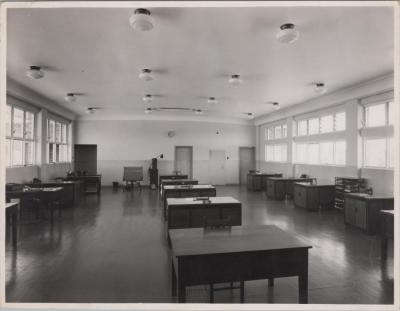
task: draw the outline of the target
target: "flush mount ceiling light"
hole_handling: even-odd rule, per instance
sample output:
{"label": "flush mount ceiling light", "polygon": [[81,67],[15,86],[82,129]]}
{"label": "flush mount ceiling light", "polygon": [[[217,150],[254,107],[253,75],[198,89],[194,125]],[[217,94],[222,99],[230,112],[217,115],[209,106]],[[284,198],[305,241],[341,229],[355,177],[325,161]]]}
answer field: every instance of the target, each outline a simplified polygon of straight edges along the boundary
{"label": "flush mount ceiling light", "polygon": [[72,102],[76,101],[77,97],[76,94],[72,93],[67,93],[65,97],[63,98],[68,102]]}
{"label": "flush mount ceiling light", "polygon": [[203,113],[204,112],[200,109],[193,109],[194,113],[197,115],[202,115]]}
{"label": "flush mount ceiling light", "polygon": [[129,21],[132,28],[139,31],[148,31],[152,29],[153,29],[153,19],[152,19],[150,11],[146,9],[142,8],[139,8],[135,10],[134,14],[130,17]]}
{"label": "flush mount ceiling light", "polygon": [[41,69],[41,67],[37,66],[30,66],[30,69],[26,71],[26,76],[33,79],[39,79],[43,77],[44,77],[44,73]]}
{"label": "flush mount ceiling light", "polygon": [[235,86],[240,84],[244,81],[239,77],[241,76],[237,74],[233,74],[229,80],[228,81],[230,84]]}
{"label": "flush mount ceiling light", "polygon": [[247,118],[250,119],[250,120],[255,118],[254,114],[252,113],[245,113],[247,114]]}
{"label": "flush mount ceiling light", "polygon": [[218,102],[215,97],[209,97],[207,102],[209,103],[207,104],[217,104]]}
{"label": "flush mount ceiling light", "polygon": [[149,81],[153,80],[153,76],[151,74],[151,70],[149,69],[142,69],[139,75],[139,78],[144,81]]}
{"label": "flush mount ceiling light", "polygon": [[86,113],[89,114],[94,114],[97,109],[100,109],[100,107],[89,107],[86,109]]}
{"label": "flush mount ceiling light", "polygon": [[271,104],[274,110],[279,110],[280,108],[280,104],[277,102],[271,102],[267,104]]}
{"label": "flush mount ceiling light", "polygon": [[146,103],[148,103],[152,102],[152,95],[148,94],[144,95],[146,96],[143,96],[142,100]]}
{"label": "flush mount ceiling light", "polygon": [[153,110],[152,108],[146,108],[145,113],[147,114],[151,114]]}
{"label": "flush mount ceiling light", "polygon": [[280,26],[280,30],[276,35],[276,37],[279,42],[289,44],[295,42],[299,37],[299,33],[296,29],[295,31],[295,25],[291,23],[287,23]]}
{"label": "flush mount ceiling light", "polygon": [[316,83],[314,89],[314,91],[318,94],[322,94],[326,93],[327,89],[324,83]]}

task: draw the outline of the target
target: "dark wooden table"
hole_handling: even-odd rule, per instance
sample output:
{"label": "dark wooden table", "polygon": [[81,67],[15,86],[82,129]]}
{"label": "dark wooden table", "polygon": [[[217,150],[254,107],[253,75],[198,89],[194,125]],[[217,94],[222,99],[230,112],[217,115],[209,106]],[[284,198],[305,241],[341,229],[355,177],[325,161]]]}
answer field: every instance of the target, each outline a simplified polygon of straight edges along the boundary
{"label": "dark wooden table", "polygon": [[344,212],[345,216],[344,218],[345,224],[356,227],[363,230],[368,234],[379,234],[380,230],[380,210],[394,210],[394,197],[390,195],[384,195],[377,194],[371,195],[363,193],[346,193],[344,196]]}
{"label": "dark wooden table", "polygon": [[293,193],[294,183],[297,182],[309,182],[307,183],[313,182],[314,178],[300,178],[292,177],[288,178],[276,177],[268,177],[267,180],[267,197],[273,199],[278,200],[282,200],[288,197],[293,198]]}
{"label": "dark wooden table", "polygon": [[7,202],[11,199],[15,199],[15,198],[23,200],[32,199],[38,199],[43,207],[44,206],[50,210],[50,219],[53,223],[54,215],[54,209],[58,208],[59,216],[61,216],[61,205],[60,205],[62,192],[63,188],[61,187],[44,187],[42,188],[30,188],[25,190],[13,191],[7,191],[6,196]]}
{"label": "dark wooden table", "polygon": [[166,211],[167,207],[166,200],[167,198],[194,197],[216,197],[216,187],[209,185],[170,185],[164,186],[163,195],[163,200],[164,216],[166,220]]}
{"label": "dark wooden table", "polygon": [[167,225],[168,229],[185,228],[199,228],[204,226],[206,219],[219,220],[227,220],[227,225],[233,226],[237,226],[241,225],[241,203],[237,200],[231,197],[210,197],[208,201],[196,200],[196,198],[167,198]]}
{"label": "dark wooden table", "polygon": [[264,191],[266,190],[267,182],[267,178],[272,177],[282,177],[282,174],[262,173],[248,173],[247,178],[247,189],[251,191],[259,191],[263,190]]}
{"label": "dark wooden table", "polygon": [[[275,226],[239,226],[224,230],[209,230],[197,228],[183,229],[169,229],[172,253],[172,295],[176,296],[178,292],[178,302],[185,303],[186,295],[186,286],[231,282],[242,282],[250,280],[267,279],[294,276],[298,276],[299,288],[299,303],[308,303],[308,250],[311,246],[295,238],[288,233]],[[241,301],[244,302],[244,291],[241,291]]]}
{"label": "dark wooden table", "polygon": [[62,196],[62,203],[63,207],[71,207],[79,204],[83,193],[83,182],[77,180],[75,181],[65,181],[53,182],[35,183],[25,184],[26,186],[34,188],[53,187],[63,187]]}
{"label": "dark wooden table", "polygon": [[163,180],[166,179],[188,179],[188,175],[178,174],[171,174],[169,175],[159,175],[159,179],[158,186],[160,187],[161,185]]}
{"label": "dark wooden table", "polygon": [[7,203],[6,204],[6,223],[11,226],[11,230],[12,242],[14,248],[18,247],[17,246],[17,228],[19,209],[19,200],[18,200]]}
{"label": "dark wooden table", "polygon": [[388,247],[388,240],[394,238],[394,210],[382,210],[380,211],[381,221],[381,232],[380,230],[381,238],[381,260],[385,260],[387,259]]}
{"label": "dark wooden table", "polygon": [[85,175],[81,176],[72,176],[62,177],[61,180],[66,181],[82,181],[83,183],[83,191],[88,194],[90,193],[94,193],[100,195],[101,191],[101,175]]}
{"label": "dark wooden table", "polygon": [[303,208],[309,211],[314,211],[320,209],[327,209],[334,208],[335,189],[335,185],[314,184],[301,182],[302,183],[296,182],[294,183],[293,198],[294,206]]}
{"label": "dark wooden table", "polygon": [[161,185],[161,196],[163,196],[163,194],[164,186],[173,185],[196,185],[198,184],[198,180],[190,179],[163,179]]}

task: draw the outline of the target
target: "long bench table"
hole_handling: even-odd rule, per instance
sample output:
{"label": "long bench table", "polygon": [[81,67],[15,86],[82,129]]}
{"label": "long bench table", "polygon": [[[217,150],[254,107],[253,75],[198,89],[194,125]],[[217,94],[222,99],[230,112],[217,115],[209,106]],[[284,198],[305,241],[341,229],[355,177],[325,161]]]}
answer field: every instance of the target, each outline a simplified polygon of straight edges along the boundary
{"label": "long bench table", "polygon": [[267,197],[273,199],[278,200],[282,200],[288,197],[293,197],[293,190],[295,182],[307,182],[309,183],[313,182],[314,178],[300,178],[292,177],[288,178],[276,177],[268,177],[267,180]]}
{"label": "long bench table", "polygon": [[267,182],[267,178],[272,177],[282,177],[282,174],[264,173],[248,173],[247,178],[247,189],[251,191],[259,191],[263,190],[264,191],[266,190]]}

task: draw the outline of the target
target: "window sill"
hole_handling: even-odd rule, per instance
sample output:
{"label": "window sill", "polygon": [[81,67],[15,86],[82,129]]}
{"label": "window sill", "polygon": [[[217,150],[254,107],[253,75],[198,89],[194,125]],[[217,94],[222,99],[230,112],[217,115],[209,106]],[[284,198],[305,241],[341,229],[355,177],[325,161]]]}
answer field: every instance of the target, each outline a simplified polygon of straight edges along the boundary
{"label": "window sill", "polygon": [[364,166],[359,169],[375,170],[380,170],[393,171],[394,169],[395,168],[385,167],[370,167]]}

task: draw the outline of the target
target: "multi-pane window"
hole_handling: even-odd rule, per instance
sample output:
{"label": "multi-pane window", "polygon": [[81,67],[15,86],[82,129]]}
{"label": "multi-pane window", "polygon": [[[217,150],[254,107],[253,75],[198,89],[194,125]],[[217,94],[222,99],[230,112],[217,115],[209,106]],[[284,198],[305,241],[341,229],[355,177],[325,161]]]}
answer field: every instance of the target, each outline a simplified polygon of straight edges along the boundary
{"label": "multi-pane window", "polygon": [[345,165],[346,160],[346,142],[340,140],[338,141],[310,142],[308,143],[296,143],[294,148],[295,154],[295,162],[298,163],[310,164],[337,165]]}
{"label": "multi-pane window", "polygon": [[265,145],[265,161],[272,162],[286,162],[287,160],[287,145],[285,144],[279,144],[275,145]]}
{"label": "multi-pane window", "polygon": [[345,112],[340,112],[333,114],[325,115],[308,119],[297,120],[297,136],[315,135],[333,132],[344,131],[346,128],[346,116]]}
{"label": "multi-pane window", "polygon": [[48,142],[48,163],[69,162],[68,152],[69,148],[68,143],[68,125],[65,123],[57,121],[48,118],[47,124]]}
{"label": "multi-pane window", "polygon": [[386,101],[382,101],[370,104],[364,106],[364,131],[362,132],[363,144],[363,166],[373,168],[394,168],[394,146],[393,133],[391,129],[394,124],[395,117],[394,112],[394,104],[393,100],[388,100]]}
{"label": "multi-pane window", "polygon": [[287,137],[287,125],[285,124],[282,125],[272,126],[265,129],[265,135],[267,140],[282,139]]}
{"label": "multi-pane window", "polygon": [[34,153],[35,155],[35,115],[31,112],[15,106],[7,105],[6,110],[6,166],[17,166],[30,165],[34,164],[35,160]]}

